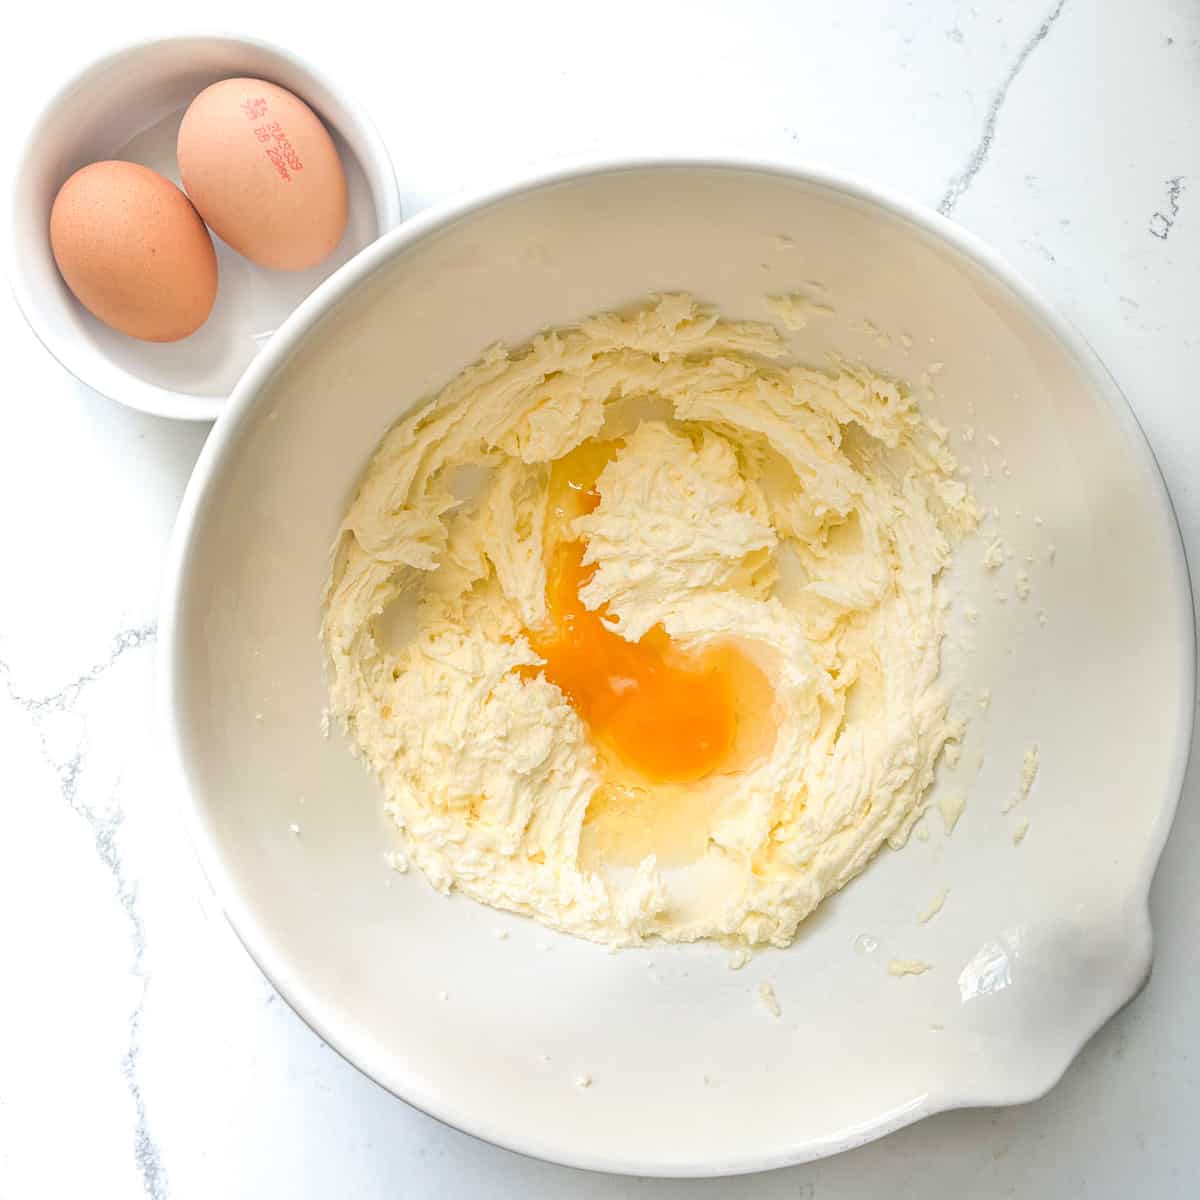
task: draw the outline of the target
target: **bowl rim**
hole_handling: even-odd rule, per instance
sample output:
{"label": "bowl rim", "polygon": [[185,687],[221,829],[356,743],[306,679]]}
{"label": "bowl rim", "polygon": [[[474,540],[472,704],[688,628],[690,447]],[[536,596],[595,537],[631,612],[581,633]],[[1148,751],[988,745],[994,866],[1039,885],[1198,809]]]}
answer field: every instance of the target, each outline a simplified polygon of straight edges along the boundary
{"label": "bowl rim", "polygon": [[170,45],[194,42],[221,42],[262,51],[286,63],[341,103],[354,126],[353,133],[365,148],[360,163],[375,208],[377,240],[402,222],[403,216],[394,164],[380,133],[356,95],[307,58],[283,46],[260,37],[214,31],[190,31],[136,39],[119,44],[72,72],[40,106],[15,156],[12,180],[8,187],[9,217],[5,238],[6,268],[10,286],[24,319],[40,343],[74,379],[122,405],[155,416],[191,421],[212,421],[224,410],[232,395],[192,394],[152,383],[129,371],[117,366],[126,386],[101,391],[89,377],[88,362],[103,355],[90,349],[82,349],[77,339],[56,335],[40,319],[38,306],[22,267],[26,252],[17,228],[20,188],[26,164],[53,116],[71,94],[120,61]]}
{"label": "bowl rim", "polygon": [[[290,1007],[321,1039],[364,1075],[424,1114],[480,1139],[536,1159],[594,1171],[661,1177],[695,1178],[743,1174],[800,1164],[855,1148],[933,1114],[962,1107],[987,1107],[1032,1101],[1049,1092],[1096,1031],[1137,993],[1148,977],[1153,950],[1149,900],[1152,880],[1178,805],[1189,757],[1196,704],[1196,638],[1191,582],[1179,523],[1157,460],[1127,398],[1087,340],[983,240],[932,209],[882,187],[826,165],[747,155],[612,156],[573,160],[434,205],[402,223],[343,265],[298,306],[237,383],[226,409],[202,449],[184,494],[168,550],[160,612],[156,683],[168,763],[194,851],[235,935]],[[815,185],[880,208],[956,250],[1011,291],[1018,302],[1059,340],[1083,375],[1104,398],[1124,432],[1168,537],[1173,598],[1185,662],[1169,740],[1172,758],[1167,793],[1161,800],[1133,892],[1125,898],[1132,920],[1119,975],[1122,983],[1107,1012],[1017,1085],[995,1079],[971,1092],[927,1093],[877,1119],[817,1140],[801,1140],[783,1151],[682,1163],[671,1158],[617,1158],[563,1146],[534,1134],[519,1137],[492,1128],[451,1099],[384,1083],[312,1011],[304,979],[293,974],[255,919],[221,858],[191,784],[179,699],[185,676],[179,619],[191,563],[193,533],[211,500],[210,492],[227,453],[235,446],[265,386],[311,330],[361,283],[408,246],[494,204],[554,185],[620,171],[703,169],[762,174]]]}

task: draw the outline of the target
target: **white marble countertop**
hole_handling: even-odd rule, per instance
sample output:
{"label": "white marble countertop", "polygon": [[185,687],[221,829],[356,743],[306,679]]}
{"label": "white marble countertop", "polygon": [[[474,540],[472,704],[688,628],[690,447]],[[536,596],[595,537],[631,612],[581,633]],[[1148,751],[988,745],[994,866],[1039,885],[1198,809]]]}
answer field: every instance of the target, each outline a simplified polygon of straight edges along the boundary
{"label": "white marble countertop", "polygon": [[[739,1181],[678,1183],[595,1176],[525,1160],[443,1127],[386,1094],[329,1051],[290,1011],[240,948],[203,883],[154,757],[152,671],[161,565],[176,506],[208,427],[140,417],[71,380],[33,339],[5,289],[0,301],[7,434],[0,441],[0,539],[6,566],[0,591],[1,906],[5,967],[0,995],[0,1195],[9,1200],[70,1196],[231,1197],[773,1197],[1189,1197],[1200,1194],[1200,978],[1194,944],[1200,921],[1200,774],[1193,768],[1152,895],[1158,956],[1148,988],[1092,1040],[1061,1084],[1040,1102],[1012,1110],[948,1113],[835,1160]],[[392,150],[409,214],[448,195],[568,155],[671,150],[755,152],[820,161],[870,177],[944,211],[990,241],[1082,327],[1125,389],[1166,473],[1193,562],[1200,562],[1200,399],[1200,10],[1189,0],[977,0],[631,3],[315,5],[313,17],[280,0],[215,0],[190,18],[284,42],[354,81]],[[70,69],[113,44],[166,29],[163,6],[138,0],[70,14],[51,4],[25,11],[20,50],[5,57],[2,135],[9,163],[35,109]]]}

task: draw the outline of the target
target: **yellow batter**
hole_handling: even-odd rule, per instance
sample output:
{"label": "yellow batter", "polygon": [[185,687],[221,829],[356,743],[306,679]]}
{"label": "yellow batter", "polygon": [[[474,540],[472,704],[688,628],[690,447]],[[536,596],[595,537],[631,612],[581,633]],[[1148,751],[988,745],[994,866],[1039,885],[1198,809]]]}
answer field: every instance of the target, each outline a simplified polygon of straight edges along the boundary
{"label": "yellow batter", "polygon": [[724,321],[686,296],[666,296],[632,313],[601,315],[511,351],[497,346],[384,437],[346,517],[335,550],[322,621],[334,712],[380,781],[406,853],[433,883],[581,936],[624,945],[649,936],[785,944],[820,901],[859,873],[885,841],[900,844],[921,812],[940,750],[963,731],[950,716],[939,664],[946,606],[937,584],[958,538],[975,527],[979,513],[942,438],[902,387],[859,367],[827,373],[786,363],[784,342],[770,325]]}

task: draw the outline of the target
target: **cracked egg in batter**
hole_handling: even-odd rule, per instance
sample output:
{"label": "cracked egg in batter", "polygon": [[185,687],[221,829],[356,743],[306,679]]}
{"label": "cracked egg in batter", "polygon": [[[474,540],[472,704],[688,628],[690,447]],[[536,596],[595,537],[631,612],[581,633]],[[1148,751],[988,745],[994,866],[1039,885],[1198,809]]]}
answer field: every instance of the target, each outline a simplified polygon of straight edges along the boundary
{"label": "cracked egg in batter", "polygon": [[785,344],[772,326],[724,320],[685,296],[665,296],[629,313],[600,315],[511,350],[496,346],[383,438],[344,521],[333,555],[322,620],[333,712],[378,778],[407,855],[435,885],[578,935],[620,945],[649,937],[787,944],[810,911],[864,868],[884,842],[901,843],[921,811],[942,746],[961,736],[939,668],[946,605],[938,583],[958,539],[977,525],[978,510],[940,433],[901,386],[861,368],[821,371],[787,362]]}

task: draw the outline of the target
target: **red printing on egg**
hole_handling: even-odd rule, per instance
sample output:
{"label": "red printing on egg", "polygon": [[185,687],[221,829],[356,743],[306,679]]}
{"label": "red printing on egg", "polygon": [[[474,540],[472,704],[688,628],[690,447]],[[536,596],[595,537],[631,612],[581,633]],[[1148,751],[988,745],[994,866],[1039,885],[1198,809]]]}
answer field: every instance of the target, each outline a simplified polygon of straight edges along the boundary
{"label": "red printing on egg", "polygon": [[[291,183],[291,173],[303,170],[303,163],[278,120],[254,127],[253,133],[258,141],[265,144],[264,153],[283,182]],[[248,120],[258,120],[269,113],[269,106],[265,97],[255,97],[242,101],[241,108]]]}

